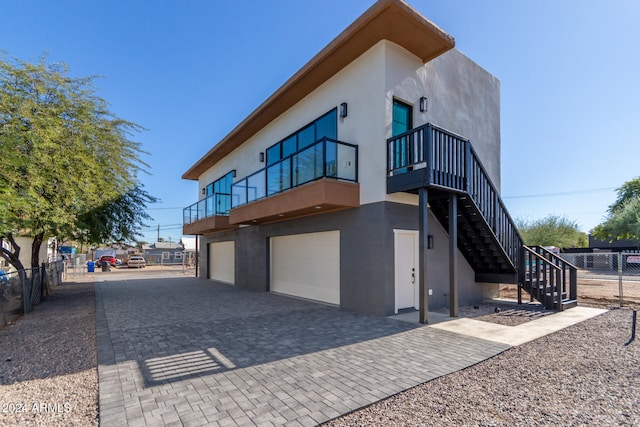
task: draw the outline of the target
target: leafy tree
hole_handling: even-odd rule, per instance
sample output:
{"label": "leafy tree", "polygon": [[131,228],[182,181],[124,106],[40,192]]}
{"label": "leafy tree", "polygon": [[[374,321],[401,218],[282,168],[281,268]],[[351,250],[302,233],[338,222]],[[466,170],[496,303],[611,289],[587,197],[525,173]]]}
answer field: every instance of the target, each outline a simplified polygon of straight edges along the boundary
{"label": "leafy tree", "polygon": [[139,240],[135,242],[135,247],[141,250],[143,247],[144,246],[149,244],[149,242],[141,240]]}
{"label": "leafy tree", "polygon": [[604,222],[595,227],[590,233],[601,240],[627,239],[636,240],[640,240],[640,176],[627,182],[617,189],[618,196],[615,202],[609,206],[607,217]]}
{"label": "leafy tree", "polygon": [[616,189],[618,196],[616,200],[613,204],[609,206],[608,212],[611,213],[621,210],[628,201],[635,199],[640,198],[640,177],[638,177],[626,182],[620,187]]}
{"label": "leafy tree", "polygon": [[580,231],[577,223],[563,216],[549,215],[550,216],[530,222],[522,220],[518,220],[517,225],[526,245],[555,246],[563,248],[576,247],[586,247],[588,244],[588,238],[586,234]]}
{"label": "leafy tree", "polygon": [[38,266],[39,249],[45,237],[64,235],[75,229],[79,218],[100,207],[107,206],[138,186],[137,174],[146,166],[138,157],[143,153],[139,144],[129,138],[143,128],[119,118],[109,112],[106,101],[96,95],[95,77],[74,78],[68,76],[69,69],[63,64],[48,64],[44,58],[33,64],[0,55],[0,152],[3,156],[0,177],[0,237],[12,243],[13,252],[2,250],[0,255],[18,269],[23,267],[18,258],[20,249],[15,244],[14,235],[33,236],[32,255],[32,267]]}
{"label": "leafy tree", "polygon": [[100,244],[108,242],[116,242],[121,243],[134,241],[136,237],[143,236],[137,230],[146,225],[144,221],[152,219],[145,210],[147,203],[154,203],[158,200],[146,192],[141,184],[105,204],[83,214],[79,216],[77,239],[89,244]]}

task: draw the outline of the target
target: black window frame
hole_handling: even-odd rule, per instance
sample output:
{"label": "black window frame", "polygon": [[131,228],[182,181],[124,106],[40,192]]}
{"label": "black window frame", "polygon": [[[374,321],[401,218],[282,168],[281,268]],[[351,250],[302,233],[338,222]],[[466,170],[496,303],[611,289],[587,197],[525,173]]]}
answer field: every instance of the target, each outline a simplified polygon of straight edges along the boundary
{"label": "black window frame", "polygon": [[[325,136],[331,139],[338,140],[338,120],[337,107],[334,108],[323,114],[309,123],[303,126],[291,134],[280,140],[265,150],[266,156],[266,160],[265,162],[267,167],[271,166],[279,161],[290,157],[304,148],[312,145]],[[335,135],[328,136],[326,135],[318,136],[317,123],[333,113],[335,120]],[[313,141],[307,144],[301,148],[299,142],[298,137],[302,132],[306,131],[311,127],[313,127]],[[291,138],[295,138],[295,150],[283,156],[283,143],[288,142]],[[277,158],[270,156],[270,152],[277,153]]]}

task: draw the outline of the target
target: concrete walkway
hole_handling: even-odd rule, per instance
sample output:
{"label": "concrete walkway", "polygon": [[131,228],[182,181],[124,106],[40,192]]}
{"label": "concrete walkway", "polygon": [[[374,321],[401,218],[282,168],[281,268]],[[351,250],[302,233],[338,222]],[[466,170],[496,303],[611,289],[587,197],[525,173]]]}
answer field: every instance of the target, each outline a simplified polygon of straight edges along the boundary
{"label": "concrete walkway", "polygon": [[215,426],[256,425],[315,425],[443,375],[468,367],[506,350],[513,344],[385,318],[365,316],[341,311],[335,308],[266,293],[252,292],[200,279],[182,277],[156,278],[132,274],[104,275],[96,277],[96,286],[100,422],[101,426],[211,425]]}

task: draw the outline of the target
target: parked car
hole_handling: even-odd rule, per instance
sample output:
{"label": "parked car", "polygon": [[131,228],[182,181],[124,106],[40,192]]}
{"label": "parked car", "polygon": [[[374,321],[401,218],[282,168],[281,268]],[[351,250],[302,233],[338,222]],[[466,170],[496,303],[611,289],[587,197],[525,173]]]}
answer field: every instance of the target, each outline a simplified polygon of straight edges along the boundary
{"label": "parked car", "polygon": [[101,256],[97,262],[98,265],[102,265],[102,262],[106,261],[107,262],[108,262],[111,267],[117,267],[118,263],[117,259],[115,257],[111,256],[103,255],[105,256]]}
{"label": "parked car", "polygon": [[128,260],[126,265],[130,268],[142,268],[146,267],[146,260],[141,256],[131,256]]}

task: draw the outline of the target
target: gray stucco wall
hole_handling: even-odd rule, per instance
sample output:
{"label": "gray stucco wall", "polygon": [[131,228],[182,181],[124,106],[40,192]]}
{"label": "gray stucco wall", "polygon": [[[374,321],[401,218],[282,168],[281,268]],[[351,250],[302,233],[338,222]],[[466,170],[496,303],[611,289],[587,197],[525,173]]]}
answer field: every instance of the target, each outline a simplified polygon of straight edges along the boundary
{"label": "gray stucco wall", "polygon": [[497,189],[500,190],[500,84],[499,80],[456,49],[453,49],[424,65],[424,83],[429,101],[429,110],[427,114],[427,120],[470,139],[482,162]]}
{"label": "gray stucco wall", "polygon": [[[201,277],[208,277],[206,248],[208,243],[234,240],[235,244],[235,274],[237,286],[258,291],[267,291],[269,287],[269,237],[336,230],[340,230],[340,301],[343,309],[374,315],[389,315],[394,313],[395,305],[394,260],[394,229],[418,230],[418,207],[410,205],[386,202],[379,202],[344,211],[259,226],[244,227],[234,231],[222,232],[202,237],[202,250],[200,255]],[[429,251],[430,258],[428,268],[429,286],[433,291],[429,305],[431,309],[448,306],[448,267],[448,236],[434,217],[430,215],[429,234],[434,235],[434,249]],[[460,254],[459,281],[460,303],[465,304],[478,302],[487,297],[487,289],[475,283],[474,272]]]}

